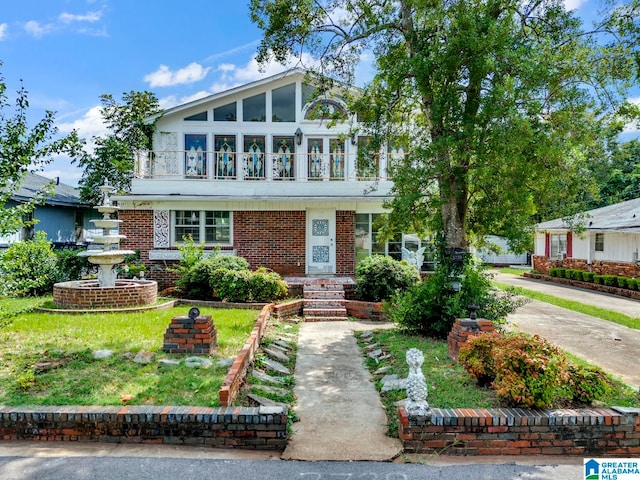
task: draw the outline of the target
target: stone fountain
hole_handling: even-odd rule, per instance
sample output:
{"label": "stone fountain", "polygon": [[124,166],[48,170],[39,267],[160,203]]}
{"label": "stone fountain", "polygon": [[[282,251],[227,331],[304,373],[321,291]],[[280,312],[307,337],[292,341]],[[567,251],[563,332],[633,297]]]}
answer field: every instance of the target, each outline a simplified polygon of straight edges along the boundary
{"label": "stone fountain", "polygon": [[119,207],[112,204],[109,195],[115,188],[106,184],[100,187],[103,194],[103,201],[102,205],[94,207],[99,212],[104,215],[102,219],[94,220],[89,220],[97,227],[102,229],[102,235],[95,235],[92,242],[101,246],[99,249],[91,248],[84,252],[79,253],[78,256],[86,256],[89,262],[98,266],[98,272],[97,279],[100,287],[111,287],[115,286],[117,277],[117,271],[116,266],[124,261],[125,256],[136,253],[130,250],[119,250],[119,242],[126,237],[119,234],[112,234],[111,230],[117,228],[122,221],[118,219],[111,218],[112,214],[118,211]]}
{"label": "stone fountain", "polygon": [[102,234],[94,236],[92,247],[77,255],[86,257],[91,264],[97,265],[98,271],[97,279],[63,282],[55,284],[53,291],[54,302],[58,307],[87,309],[136,307],[152,304],[157,301],[157,282],[144,279],[118,279],[116,266],[124,261],[125,255],[134,254],[133,250],[123,250],[119,248],[120,242],[126,236],[118,234],[111,234],[112,230],[118,228],[122,221],[111,216],[120,209],[111,203],[110,194],[115,188],[106,184],[100,187],[103,194],[103,203],[94,208],[104,216],[100,219],[91,220],[95,226],[102,229]]}

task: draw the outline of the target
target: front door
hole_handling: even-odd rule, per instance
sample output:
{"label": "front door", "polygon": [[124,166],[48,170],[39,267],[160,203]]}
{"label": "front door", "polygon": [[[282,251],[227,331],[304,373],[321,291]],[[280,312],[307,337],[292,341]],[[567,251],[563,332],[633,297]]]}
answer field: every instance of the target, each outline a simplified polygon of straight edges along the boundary
{"label": "front door", "polygon": [[307,265],[306,272],[308,275],[321,274],[335,274],[336,268],[336,261],[335,232],[336,218],[335,211],[327,210],[309,210],[307,213],[307,247],[306,251]]}

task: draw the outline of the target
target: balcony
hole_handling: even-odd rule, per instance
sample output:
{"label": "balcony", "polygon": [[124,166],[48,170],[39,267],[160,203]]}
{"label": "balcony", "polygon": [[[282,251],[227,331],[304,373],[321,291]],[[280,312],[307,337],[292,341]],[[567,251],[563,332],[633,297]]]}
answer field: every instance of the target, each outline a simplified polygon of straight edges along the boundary
{"label": "balcony", "polygon": [[132,194],[197,195],[290,197],[328,196],[359,197],[369,195],[374,197],[387,196],[392,185],[387,176],[387,158],[383,155],[329,154],[296,153],[276,154],[256,152],[221,152],[194,150],[163,151],[140,151],[136,153]]}

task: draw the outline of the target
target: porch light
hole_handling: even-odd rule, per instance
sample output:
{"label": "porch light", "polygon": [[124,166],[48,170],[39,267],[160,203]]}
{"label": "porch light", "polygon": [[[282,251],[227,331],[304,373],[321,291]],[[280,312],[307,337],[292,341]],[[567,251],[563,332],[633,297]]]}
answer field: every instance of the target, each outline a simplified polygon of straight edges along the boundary
{"label": "porch light", "polygon": [[351,136],[351,144],[355,146],[357,143],[357,137],[356,132],[353,132]]}
{"label": "porch light", "polygon": [[303,134],[302,130],[298,127],[294,134],[295,136],[296,144],[301,146]]}

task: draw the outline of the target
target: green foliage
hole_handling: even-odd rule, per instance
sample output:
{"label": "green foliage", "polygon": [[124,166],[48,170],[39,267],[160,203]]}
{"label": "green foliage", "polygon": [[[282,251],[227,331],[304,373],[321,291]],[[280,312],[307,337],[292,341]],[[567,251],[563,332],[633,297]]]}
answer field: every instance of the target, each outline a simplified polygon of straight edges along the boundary
{"label": "green foliage", "polygon": [[251,273],[249,280],[249,284],[250,300],[254,302],[267,302],[285,298],[288,294],[288,287],[286,283],[278,274],[263,267]]}
{"label": "green foliage", "polygon": [[579,366],[569,365],[568,370],[568,384],[569,396],[576,401],[589,404],[595,400],[599,400],[609,394],[612,390],[612,386],[607,375],[602,369],[592,366]]}
{"label": "green foliage", "polygon": [[57,281],[61,282],[66,281],[81,280],[83,273],[87,268],[89,264],[87,258],[88,257],[79,256],[76,250],[63,249],[54,251],[57,258],[58,272],[58,277]]}
{"label": "green foliage", "polygon": [[[18,231],[23,227],[32,227],[38,220],[25,221],[27,217],[53,193],[54,181],[41,190],[34,193],[34,197],[29,201],[10,207],[6,205],[19,189],[28,172],[36,172],[52,161],[55,156],[63,154],[74,156],[81,150],[81,142],[74,131],[65,136],[60,136],[54,124],[55,119],[53,111],[46,111],[44,118],[34,124],[27,117],[29,103],[26,89],[21,85],[12,111],[6,95],[6,85],[3,77],[0,73],[0,211],[0,236]],[[4,65],[0,62],[0,68]]]}
{"label": "green foliage", "polygon": [[570,272],[570,277],[572,280],[581,281],[583,280],[583,274],[581,270],[571,269]]}
{"label": "green foliage", "polygon": [[609,286],[617,287],[618,283],[617,276],[613,275],[603,275],[603,281],[604,285]]}
{"label": "green foliage", "polygon": [[588,282],[594,282],[594,278],[595,274],[592,272],[588,272],[584,271],[582,274],[583,278],[583,281]]}
{"label": "green foliage", "polygon": [[638,280],[634,278],[628,278],[627,281],[627,288],[631,289],[632,290],[638,290]]}
{"label": "green foliage", "polygon": [[549,275],[553,277],[558,277],[558,268],[556,267],[549,269]]}
{"label": "green foliage", "polygon": [[627,278],[622,276],[617,276],[616,281],[616,286],[620,288],[628,288],[628,285]]}
{"label": "green foliage", "polygon": [[562,387],[568,379],[568,369],[565,356],[561,351],[540,337],[520,333],[503,336],[498,334],[483,334],[471,339],[461,348],[460,361],[470,374],[485,383],[491,381],[496,394],[511,405],[528,408],[548,408],[559,398]]}
{"label": "green foliage", "polygon": [[420,283],[403,293],[396,294],[392,299],[390,311],[391,319],[409,330],[430,336],[443,338],[448,334],[456,318],[464,318],[468,316],[468,306],[474,304],[478,307],[477,316],[499,323],[509,314],[527,301],[511,293],[502,293],[492,287],[490,276],[478,265],[469,262],[464,268],[461,279],[461,289],[458,293],[452,290],[452,279],[449,269],[440,263],[434,274],[427,277]]}
{"label": "green foliage", "polygon": [[178,289],[183,290],[188,280],[187,276],[192,267],[198,263],[204,257],[204,244],[196,244],[191,235],[183,236],[183,242],[177,246],[181,256],[177,265],[173,267],[168,267],[167,271],[178,274],[178,278],[175,284]]}
{"label": "green foliage", "polygon": [[184,275],[176,284],[186,298],[195,299],[210,300],[212,296],[212,287],[211,280],[215,271],[219,269],[224,269],[236,271],[248,270],[249,264],[244,258],[231,255],[214,254],[198,260]]}
{"label": "green foliage", "polygon": [[556,270],[558,278],[566,278],[566,269],[561,267],[558,267]]}
{"label": "green foliage", "polygon": [[603,275],[594,274],[593,279],[593,281],[595,284],[602,285],[604,284],[604,280]]}
{"label": "green foliage", "polygon": [[404,261],[398,261],[388,256],[382,255],[372,255],[362,260],[356,268],[356,294],[359,299],[367,301],[381,301],[389,299],[398,292],[403,292],[407,290],[420,282],[420,275],[416,268]]}
{"label": "green foliage", "polygon": [[269,271],[263,268],[254,272],[247,270],[233,270],[226,268],[217,268],[211,273],[210,280],[210,285],[213,298],[219,300],[233,302],[264,302],[286,297],[288,290],[286,284],[277,273]]}
{"label": "green foliage", "polygon": [[57,280],[59,275],[57,258],[44,231],[37,231],[34,240],[18,242],[9,247],[0,259],[0,271],[3,281],[1,286],[5,294],[20,296],[34,296],[41,295],[51,292],[53,285]]}
{"label": "green foliage", "polygon": [[146,91],[142,92],[131,91],[122,95],[122,103],[117,103],[111,94],[101,94],[101,115],[110,132],[106,137],[93,137],[96,147],[92,153],[84,152],[73,160],[83,171],[83,175],[79,182],[81,196],[83,200],[95,205],[101,202],[101,193],[98,187],[106,181],[117,189],[118,193],[130,190],[131,180],[133,176],[135,154],[137,150],[146,150],[151,148],[151,141],[155,127],[155,122],[149,123],[145,121],[146,118],[160,112],[159,102],[154,93]]}

